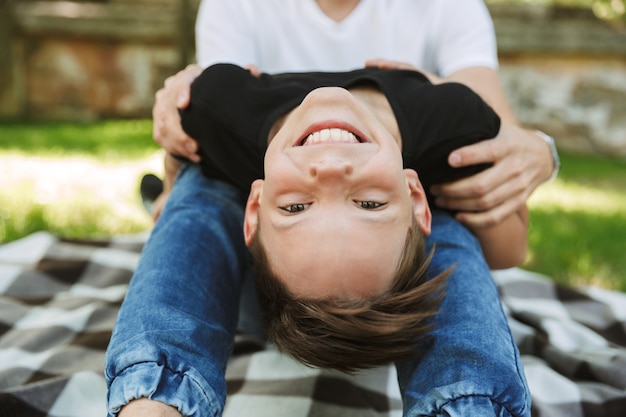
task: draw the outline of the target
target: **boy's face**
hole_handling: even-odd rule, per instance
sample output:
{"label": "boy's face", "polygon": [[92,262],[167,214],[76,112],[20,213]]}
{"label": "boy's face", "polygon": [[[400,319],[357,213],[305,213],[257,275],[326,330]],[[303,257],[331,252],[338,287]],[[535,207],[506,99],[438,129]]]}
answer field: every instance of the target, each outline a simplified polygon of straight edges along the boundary
{"label": "boy's face", "polygon": [[360,88],[352,92],[335,86],[312,91],[299,106],[278,124],[265,156],[265,180],[258,180],[253,184],[246,209],[244,229],[247,245],[251,242],[261,222],[261,238],[273,269],[290,291],[297,297],[320,298],[331,296],[362,298],[377,294],[389,288],[400,258],[411,222],[411,216],[415,216],[422,232],[428,234],[430,230],[430,213],[424,193],[414,170],[403,170],[398,128],[386,99],[380,93]]}

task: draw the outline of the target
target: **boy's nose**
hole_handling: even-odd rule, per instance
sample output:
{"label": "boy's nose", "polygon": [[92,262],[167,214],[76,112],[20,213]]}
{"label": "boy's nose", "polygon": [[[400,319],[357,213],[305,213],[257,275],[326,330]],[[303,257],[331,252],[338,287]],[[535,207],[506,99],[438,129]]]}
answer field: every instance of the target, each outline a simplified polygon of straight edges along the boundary
{"label": "boy's nose", "polygon": [[312,177],[322,180],[327,179],[334,179],[352,174],[353,170],[352,164],[348,161],[331,158],[330,159],[326,159],[311,164],[309,170]]}

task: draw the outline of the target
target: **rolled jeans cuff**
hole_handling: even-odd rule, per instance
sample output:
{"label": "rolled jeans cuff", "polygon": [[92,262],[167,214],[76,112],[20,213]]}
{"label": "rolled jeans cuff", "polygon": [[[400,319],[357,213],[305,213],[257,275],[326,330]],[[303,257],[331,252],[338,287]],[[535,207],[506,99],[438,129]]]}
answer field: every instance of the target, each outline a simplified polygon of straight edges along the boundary
{"label": "rolled jeans cuff", "polygon": [[141,398],[147,398],[158,401],[176,408],[182,415],[191,417],[210,416],[219,416],[222,410],[213,405],[221,403],[220,398],[212,390],[204,379],[192,371],[182,374],[152,361],[132,366],[124,371],[112,381],[108,394],[108,417],[116,416],[123,406],[133,400]]}

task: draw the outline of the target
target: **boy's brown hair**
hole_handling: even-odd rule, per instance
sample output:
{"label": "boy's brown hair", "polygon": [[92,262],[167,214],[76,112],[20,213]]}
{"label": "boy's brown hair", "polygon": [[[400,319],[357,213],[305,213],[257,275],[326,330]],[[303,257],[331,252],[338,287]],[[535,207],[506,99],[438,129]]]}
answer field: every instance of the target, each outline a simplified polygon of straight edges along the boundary
{"label": "boy's brown hair", "polygon": [[254,260],[257,292],[270,339],[280,349],[306,365],[350,372],[408,359],[415,355],[418,343],[426,338],[433,326],[433,320],[443,296],[443,285],[451,269],[431,279],[427,275],[427,270],[433,251],[427,256],[425,252],[425,239],[413,217],[413,223],[408,230],[404,248],[390,290],[371,298],[361,300],[333,298],[321,299],[304,299],[293,297],[278,277],[273,273],[268,256],[261,242],[260,226],[250,248]]}

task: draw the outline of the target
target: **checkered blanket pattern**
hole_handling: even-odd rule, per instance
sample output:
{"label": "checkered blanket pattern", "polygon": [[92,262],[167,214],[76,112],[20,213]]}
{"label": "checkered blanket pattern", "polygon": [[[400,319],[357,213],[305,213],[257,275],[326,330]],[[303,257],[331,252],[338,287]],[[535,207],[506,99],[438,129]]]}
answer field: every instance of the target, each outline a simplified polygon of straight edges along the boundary
{"label": "checkered blanket pattern", "polygon": [[[103,357],[116,316],[146,235],[119,237],[100,242],[63,240],[46,233],[37,233],[18,241],[0,247],[0,417],[101,417],[105,415],[105,384],[103,376]],[[626,294],[594,288],[576,289],[556,285],[545,277],[516,269],[494,273],[511,326],[522,355],[533,399],[533,417],[626,416]],[[275,416],[401,416],[402,408],[394,367],[384,367],[352,376],[304,367],[272,349],[262,347],[242,337],[237,340],[227,374],[229,395],[224,416],[229,417],[252,415],[256,417]]]}

